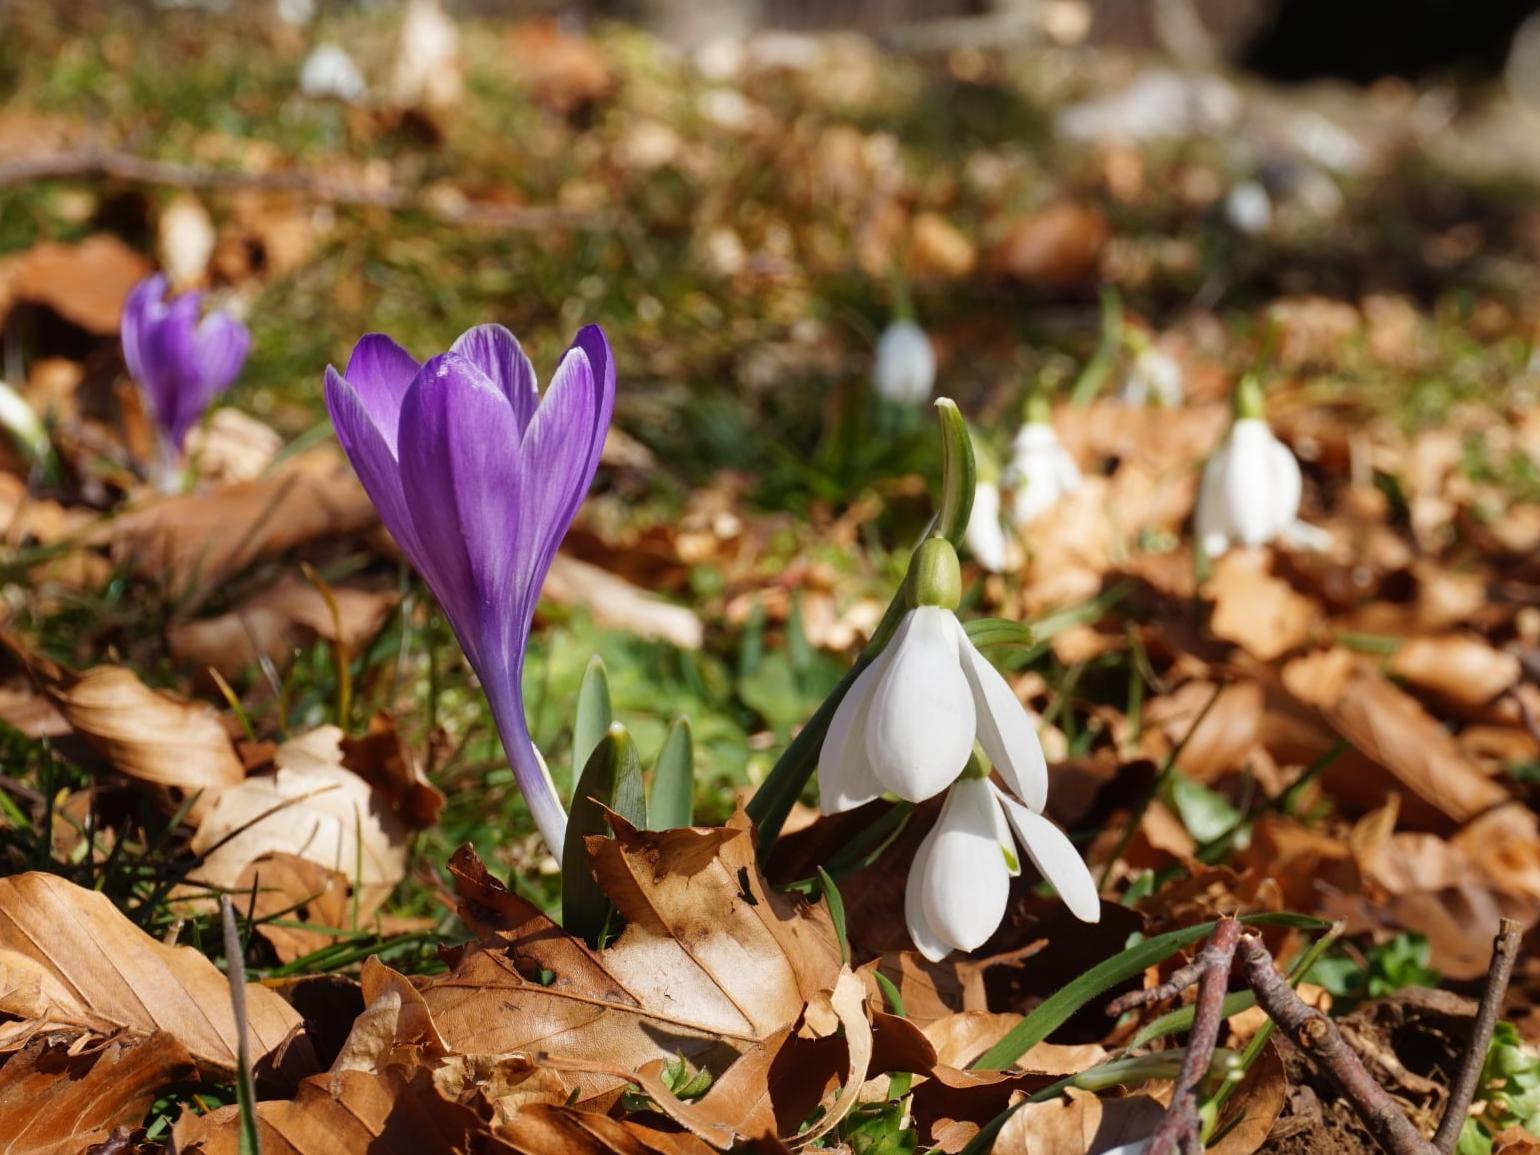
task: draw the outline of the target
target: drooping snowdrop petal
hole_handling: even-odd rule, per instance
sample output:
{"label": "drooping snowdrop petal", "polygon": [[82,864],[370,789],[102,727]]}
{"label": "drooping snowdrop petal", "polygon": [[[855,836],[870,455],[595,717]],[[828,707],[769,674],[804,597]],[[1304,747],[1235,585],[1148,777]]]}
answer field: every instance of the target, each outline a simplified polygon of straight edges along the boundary
{"label": "drooping snowdrop petal", "polygon": [[906,881],[905,900],[905,916],[907,929],[917,950],[930,961],[939,961],[951,952],[953,947],[941,939],[927,917],[924,907],[924,884],[939,831],[939,823],[927,835],[916,852]]}
{"label": "drooping snowdrop petal", "polygon": [[1052,822],[996,789],[996,794],[1019,838],[1021,848],[1075,916],[1083,921],[1095,923],[1100,919],[1100,901],[1095,883],[1085,863],[1065,834]]}
{"label": "drooping snowdrop petal", "polygon": [[1046,760],[1030,716],[1002,676],[972,643],[961,624],[954,619],[961,662],[975,704],[977,740],[1014,793],[1036,811],[1046,806],[1048,784]]}
{"label": "drooping snowdrop petal", "polygon": [[1013,515],[1017,525],[1026,525],[1048,511],[1063,497],[1079,488],[1083,480],[1077,465],[1061,444],[1053,427],[1045,423],[1031,422],[1021,427],[1013,443],[1013,455],[1008,475],[1014,486]]}
{"label": "drooping snowdrop petal", "polygon": [[1163,408],[1175,408],[1181,405],[1185,396],[1185,382],[1182,366],[1168,353],[1152,344],[1140,352],[1131,366],[1120,397],[1125,404],[1142,407],[1152,403]]}
{"label": "drooping snowdrop petal", "polygon": [[981,482],[976,485],[974,502],[965,532],[965,543],[975,559],[983,568],[991,572],[1001,572],[1007,568],[1007,544],[1001,523],[999,487],[992,482]]}
{"label": "drooping snowdrop petal", "polygon": [[1270,489],[1272,500],[1273,534],[1280,534],[1296,520],[1302,495],[1302,477],[1299,464],[1293,453],[1269,431],[1266,450],[1271,470]]}
{"label": "drooping snowdrop petal", "polygon": [[972,696],[959,662],[954,613],[936,606],[921,606],[909,612],[890,645],[894,657],[874,691],[867,726],[867,747],[871,766],[881,784],[908,801],[919,802],[941,792],[957,777],[971,752],[975,734],[975,713]]}
{"label": "drooping snowdrop petal", "polygon": [[[1236,419],[1228,435],[1204,468],[1195,517],[1195,534],[1209,557],[1219,557],[1234,545],[1260,546],[1286,535],[1300,537],[1295,527],[1301,494],[1300,466],[1291,451],[1273,435],[1262,417],[1243,415]],[[1254,383],[1242,388],[1249,389],[1256,412],[1260,412],[1260,393]],[[1303,537],[1310,538],[1310,527],[1306,527]]]}
{"label": "drooping snowdrop petal", "polygon": [[925,864],[921,882],[922,908],[926,922],[940,940],[954,949],[968,951],[982,945],[1001,924],[1008,899],[1010,875],[996,817],[999,806],[995,789],[984,778],[963,778],[956,782],[949,793],[937,823],[934,843]]}
{"label": "drooping snowdrop petal", "polygon": [[830,724],[820,750],[818,773],[821,812],[834,814],[855,808],[881,795],[885,789],[873,771],[867,751],[866,731],[874,689],[892,660],[893,649],[890,645],[858,676],[840,703]]}

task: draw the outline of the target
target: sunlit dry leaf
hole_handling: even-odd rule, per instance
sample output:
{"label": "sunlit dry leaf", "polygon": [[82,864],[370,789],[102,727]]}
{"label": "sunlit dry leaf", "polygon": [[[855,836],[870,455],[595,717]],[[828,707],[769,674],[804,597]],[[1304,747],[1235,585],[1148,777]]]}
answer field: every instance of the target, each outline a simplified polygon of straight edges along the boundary
{"label": "sunlit dry leaf", "polygon": [[356,654],[376,635],[399,598],[394,591],[335,585],[329,589],[336,606],[336,616],[318,588],[296,576],[289,576],[228,612],[215,617],[173,625],[167,632],[168,649],[178,662],[202,668],[212,667],[229,680],[262,657],[281,662],[308,638],[341,639],[349,654]]}
{"label": "sunlit dry leaf", "polygon": [[1163,749],[1149,753],[1163,757],[1183,743],[1177,765],[1189,776],[1205,782],[1243,767],[1256,747],[1260,737],[1263,697],[1261,687],[1250,681],[1220,687],[1202,680],[1188,681],[1169,694],[1153,698],[1144,709],[1145,730],[1158,729],[1166,741]]}
{"label": "sunlit dry leaf", "polygon": [[265,477],[197,493],[154,499],[128,511],[100,531],[100,540],[142,577],[159,582],[178,593],[203,597],[247,565],[324,536],[356,532],[374,524],[378,516],[348,465],[334,449],[324,448],[297,455]]}
{"label": "sunlit dry leaf", "polygon": [[[781,1138],[793,1147],[802,1147],[830,1131],[857,1102],[856,1090],[865,1079],[873,1048],[872,1030],[864,1009],[864,984],[852,972],[844,971],[830,994],[814,996],[799,1032],[787,1028],[747,1051],[719,1076],[699,1101],[686,1102],[674,1097],[664,1076],[664,1060],[655,1060],[639,1069],[633,1077],[665,1113],[717,1148],[727,1149],[737,1142]],[[823,1102],[824,1108],[816,1124],[803,1131],[801,1126]],[[825,1011],[821,1027],[815,1009]],[[843,1091],[831,1102],[826,1096]]]}
{"label": "sunlit dry leaf", "polygon": [[338,936],[325,930],[283,924],[304,922],[318,928],[348,929],[352,920],[351,891],[347,875],[291,853],[274,852],[264,854],[247,864],[236,879],[233,890],[250,898],[240,900],[244,913],[249,911],[254,934],[268,941],[280,963],[289,963],[335,942]]}
{"label": "sunlit dry leaf", "polygon": [[342,733],[334,726],[324,726],[283,743],[274,756],[274,773],[251,777],[239,785],[219,792],[207,808],[191,841],[191,848],[205,858],[188,880],[222,888],[235,888],[248,864],[267,853],[280,852],[297,855],[353,879],[358,888],[358,918],[366,922],[404,875],[410,831],[383,795],[343,764]]}
{"label": "sunlit dry leaf", "polygon": [[[0,1013],[16,1016],[39,1031],[59,1029],[107,1034],[126,1029],[146,1034],[163,1031],[177,1040],[205,1072],[229,1079],[235,1065],[235,1026],[227,979],[208,959],[192,948],[165,946],[134,926],[104,894],[84,889],[54,875],[31,872],[0,880]],[[247,984],[246,999],[253,1063],[259,1067],[277,1064],[297,1076],[315,1068],[304,1038],[284,1050],[285,1039],[300,1025],[300,1016],[278,996],[256,984]]]}
{"label": "sunlit dry leaf", "polygon": [[1259,660],[1269,661],[1307,642],[1320,617],[1319,605],[1295,591],[1288,583],[1270,574],[1269,553],[1264,550],[1234,550],[1214,563],[1210,579],[1202,592],[1215,602],[1210,628],[1217,637],[1235,643]]}
{"label": "sunlit dry leaf", "polygon": [[213,411],[205,421],[190,432],[186,444],[187,458],[194,463],[199,480],[204,483],[232,483],[252,480],[258,477],[273,463],[283,446],[282,437],[269,426],[242,411],[229,406],[221,406]]}
{"label": "sunlit dry leaf", "polygon": [[223,726],[209,706],[148,688],[130,669],[114,666],[99,666],[79,674],[58,670],[56,679],[42,683],[63,719],[120,772],[139,781],[189,790],[210,790],[231,786],[245,779],[245,771]]}
{"label": "sunlit dry leaf", "polygon": [[535,1105],[522,1109],[496,1132],[498,1138],[519,1155],[708,1155],[715,1150],[690,1133],[665,1131],[634,1120],[617,1120],[596,1112],[567,1107]]}
{"label": "sunlit dry leaf", "polygon": [[509,61],[538,101],[561,113],[569,113],[605,98],[618,82],[600,47],[589,37],[565,31],[553,20],[532,20],[513,25],[504,38]]}
{"label": "sunlit dry leaf", "polygon": [[557,554],[542,591],[543,595],[560,604],[576,604],[587,608],[599,625],[628,631],[642,637],[656,638],[686,649],[700,649],[705,631],[700,620],[689,608],[671,604],[599,567],[563,554]]}
{"label": "sunlit dry leaf", "polygon": [[1104,214],[1095,207],[1064,201],[1012,221],[993,254],[993,266],[1003,274],[1032,285],[1050,289],[1073,289],[1091,283],[1096,277],[1102,251],[1112,231]]}
{"label": "sunlit dry leaf", "polygon": [[197,1069],[189,1053],[171,1033],[159,1032],[149,1035],[126,1035],[90,1042],[80,1049],[57,1037],[36,1038],[0,1066],[0,1130],[6,1155],[75,1155],[96,1143],[105,1142],[116,1128],[137,1128],[165,1087],[194,1079]]}
{"label": "sunlit dry leaf", "polygon": [[1390,772],[1407,789],[1448,818],[1460,823],[1507,799],[1509,793],[1496,782],[1483,776],[1466,758],[1448,732],[1411,697],[1357,662],[1349,652],[1338,649],[1323,651],[1290,661],[1283,669],[1283,684],[1294,697],[1318,710],[1324,720],[1363,755]]}
{"label": "sunlit dry leaf", "polygon": [[1224,1137],[1207,1149],[1210,1155],[1251,1155],[1265,1143],[1287,1099],[1289,1083],[1275,1042],[1270,1042],[1251,1069],[1238,1092],[1231,1101],[1219,1128]]}
{"label": "sunlit dry leaf", "polygon": [[1390,658],[1388,672],[1418,687],[1471,707],[1484,705],[1517,682],[1521,674],[1519,658],[1499,650],[1475,637],[1458,633],[1434,637],[1412,638],[1402,644]]}
{"label": "sunlit dry leaf", "polygon": [[105,233],[92,236],[74,245],[50,242],[37,245],[0,268],[0,298],[41,303],[69,321],[97,335],[117,334],[124,300],[132,286],[152,271],[149,261],[116,237]]}
{"label": "sunlit dry leaf", "polygon": [[1164,1114],[1164,1107],[1155,1099],[1142,1095],[1119,1098],[1098,1099],[1095,1095],[1071,1089],[1064,1098],[1027,1106],[1016,1112],[1002,1130],[994,1148],[996,1155],[1094,1155],[1119,1145],[1147,1139]]}
{"label": "sunlit dry leaf", "polygon": [[[740,816],[727,828],[640,832],[614,817],[617,839],[604,841],[595,858],[596,874],[628,925],[614,945],[596,954],[492,879],[474,856],[462,849],[451,864],[462,900],[461,913],[480,937],[447,976],[430,980],[422,991],[439,1030],[458,1052],[495,1054],[521,1050],[545,1056],[540,1061],[561,1071],[565,1059],[588,1071],[596,1063],[627,1073],[677,1054],[719,1073],[749,1049],[796,1021],[814,995],[834,988],[841,965],[827,911],[768,889],[759,873],[746,820]],[[584,1074],[578,1078],[594,1091],[619,1085],[618,1077]]]}

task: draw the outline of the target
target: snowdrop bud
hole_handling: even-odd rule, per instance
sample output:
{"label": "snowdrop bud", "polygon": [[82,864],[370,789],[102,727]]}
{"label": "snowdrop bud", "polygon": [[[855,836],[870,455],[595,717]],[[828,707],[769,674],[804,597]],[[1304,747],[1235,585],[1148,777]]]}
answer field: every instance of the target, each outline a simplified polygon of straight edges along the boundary
{"label": "snowdrop bud", "polygon": [[877,344],[874,374],[875,387],[882,398],[894,404],[912,406],[921,404],[930,397],[934,384],[936,369],[934,349],[928,336],[922,328],[911,320],[899,319],[892,322],[882,334]]}
{"label": "snowdrop bud", "polygon": [[1239,182],[1231,188],[1225,199],[1224,210],[1226,220],[1238,231],[1252,237],[1260,236],[1267,232],[1271,224],[1273,209],[1272,201],[1265,187],[1259,181],[1247,179]]}
{"label": "snowdrop bud", "polygon": [[301,93],[308,98],[317,99],[333,98],[352,104],[365,96],[367,86],[357,66],[345,49],[333,43],[322,43],[311,52],[301,68],[299,83]]}
{"label": "snowdrop bud", "polygon": [[1247,374],[1239,383],[1232,399],[1233,413],[1237,420],[1253,419],[1262,420],[1266,417],[1265,395],[1259,379],[1253,374]]}
{"label": "snowdrop bud", "polygon": [[910,567],[910,592],[915,606],[934,606],[955,612],[961,597],[961,582],[960,567],[955,549],[945,539],[933,537],[922,543],[913,556]]}

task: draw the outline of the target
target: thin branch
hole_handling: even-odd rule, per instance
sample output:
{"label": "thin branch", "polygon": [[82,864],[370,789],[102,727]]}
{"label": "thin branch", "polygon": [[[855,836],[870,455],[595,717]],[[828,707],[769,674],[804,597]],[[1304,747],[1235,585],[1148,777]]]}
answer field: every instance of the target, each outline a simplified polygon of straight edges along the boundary
{"label": "thin branch", "polygon": [[537,230],[557,227],[596,228],[612,223],[606,214],[573,211],[554,207],[497,205],[463,201],[436,200],[415,189],[406,190],[335,178],[309,170],[293,169],[259,172],[159,160],[89,144],[80,148],[22,156],[0,163],[0,187],[43,180],[110,178],[129,182],[204,190],[241,189],[296,192],[317,200],[338,204],[380,208],[394,212],[419,210],[444,222],[513,230]]}
{"label": "thin branch", "polygon": [[1179,1144],[1183,1152],[1200,1152],[1202,1147],[1198,1095],[1213,1059],[1224,1017],[1222,1009],[1241,926],[1234,918],[1220,919],[1209,940],[1194,962],[1179,969],[1165,984],[1125,995],[1108,1005],[1110,1014],[1120,1014],[1134,1007],[1168,999],[1196,984],[1198,988],[1192,1031],[1167,1112],[1152,1135],[1148,1155],[1173,1155]]}
{"label": "thin branch", "polygon": [[1381,1147],[1392,1155],[1439,1155],[1438,1149],[1420,1133],[1384,1088],[1376,1081],[1328,1017],[1303,1001],[1280,973],[1260,937],[1249,932],[1241,936],[1237,952],[1247,984],[1255,994],[1259,1004],[1341,1092]]}
{"label": "thin branch", "polygon": [[1505,918],[1500,921],[1484,990],[1474,1023],[1472,1034],[1433,1141],[1436,1148],[1447,1155],[1455,1151],[1463,1125],[1475,1096],[1493,1033],[1509,983],[1522,938],[1518,921]]}

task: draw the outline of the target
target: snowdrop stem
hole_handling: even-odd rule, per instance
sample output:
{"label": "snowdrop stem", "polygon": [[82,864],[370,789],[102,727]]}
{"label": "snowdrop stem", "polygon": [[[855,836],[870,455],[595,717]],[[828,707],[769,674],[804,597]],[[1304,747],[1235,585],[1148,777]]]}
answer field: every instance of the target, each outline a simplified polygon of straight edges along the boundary
{"label": "snowdrop stem", "polygon": [[1023,407],[1023,419],[1025,425],[1050,425],[1052,418],[1051,404],[1047,395],[1040,390],[1034,389],[1028,394]]}
{"label": "snowdrop stem", "polygon": [[1253,373],[1247,373],[1237,385],[1233,400],[1233,412],[1236,419],[1264,419],[1266,410],[1264,390],[1258,377]]}

